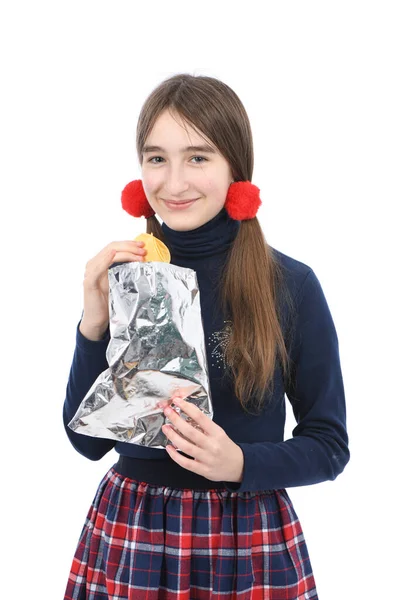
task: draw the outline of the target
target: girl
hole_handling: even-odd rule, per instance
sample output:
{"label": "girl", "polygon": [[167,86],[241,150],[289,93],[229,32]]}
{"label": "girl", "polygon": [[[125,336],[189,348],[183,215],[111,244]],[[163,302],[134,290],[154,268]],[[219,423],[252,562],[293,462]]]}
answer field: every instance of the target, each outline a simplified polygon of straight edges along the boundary
{"label": "girl", "polygon": [[[132,241],[112,242],[87,263],[84,282],[84,311],[76,332],[76,346],[68,382],[63,416],[66,432],[76,450],[91,460],[99,460],[114,447],[120,458],[103,477],[85,521],[72,564],[64,599],[205,600],[211,598],[289,600],[318,599],[316,585],[302,528],[286,489],[336,479],[349,461],[345,399],[336,331],[321,285],[312,268],[268,246],[256,216],[260,204],[259,189],[250,182],[253,169],[253,145],[249,120],[240,99],[225,83],[210,77],[181,74],[165,80],[147,97],[137,125],[137,150],[143,178],[127,185],[122,196],[123,208],[136,217],[147,217],[147,233],[152,233],[169,247],[173,264],[197,271],[214,416],[212,420],[189,401],[173,401],[198,427],[194,427],[169,406],[164,410],[173,425],[162,429],[169,442],[165,450],[85,436],[72,431],[67,425],[98,375],[107,368],[106,351],[110,339],[108,301],[108,269],[115,261],[143,261],[142,243]],[[297,423],[292,438],[284,441],[285,393],[291,404]]]}

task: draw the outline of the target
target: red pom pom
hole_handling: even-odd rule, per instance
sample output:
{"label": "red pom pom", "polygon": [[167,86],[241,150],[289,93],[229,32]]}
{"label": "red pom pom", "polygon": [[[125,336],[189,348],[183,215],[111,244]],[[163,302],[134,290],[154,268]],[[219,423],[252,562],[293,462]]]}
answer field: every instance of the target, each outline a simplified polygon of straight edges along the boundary
{"label": "red pom pom", "polygon": [[155,214],[149,203],[145,194],[141,180],[134,180],[126,185],[122,192],[121,197],[122,208],[131,215],[138,218],[144,216],[145,218],[149,218]]}
{"label": "red pom pom", "polygon": [[228,191],[225,207],[230,217],[239,221],[251,219],[255,217],[261,204],[260,193],[260,189],[249,181],[241,181],[232,183]]}

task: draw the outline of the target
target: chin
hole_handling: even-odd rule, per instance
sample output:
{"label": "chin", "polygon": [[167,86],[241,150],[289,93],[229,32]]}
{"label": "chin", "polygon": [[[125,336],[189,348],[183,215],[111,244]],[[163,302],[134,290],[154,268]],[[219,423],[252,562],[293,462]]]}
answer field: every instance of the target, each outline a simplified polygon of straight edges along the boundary
{"label": "chin", "polygon": [[204,224],[206,221],[201,220],[193,218],[192,219],[180,217],[181,218],[172,218],[169,216],[163,220],[169,228],[178,231],[189,231],[197,228]]}
{"label": "chin", "polygon": [[168,227],[177,231],[189,231],[200,227],[215,217],[221,210],[223,206],[222,206],[208,214],[201,210],[195,211],[191,211],[190,209],[173,213],[167,212],[159,217],[165,222]]}

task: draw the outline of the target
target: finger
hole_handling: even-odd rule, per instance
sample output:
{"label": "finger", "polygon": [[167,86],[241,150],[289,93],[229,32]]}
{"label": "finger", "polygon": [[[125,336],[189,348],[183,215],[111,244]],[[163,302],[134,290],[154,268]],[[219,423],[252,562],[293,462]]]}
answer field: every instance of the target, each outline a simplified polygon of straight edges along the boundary
{"label": "finger", "polygon": [[121,260],[130,260],[132,256],[144,256],[147,252],[143,242],[127,241],[123,241],[119,242],[113,242],[104,248],[103,252],[106,256],[111,250],[118,254],[118,258]]}
{"label": "finger", "polygon": [[138,249],[137,248],[136,253],[130,252],[126,252],[118,251],[115,256],[114,258],[114,262],[126,262],[131,261],[133,262],[138,261],[143,261],[144,257],[147,252],[146,250]]}
{"label": "finger", "polygon": [[212,419],[205,414],[196,406],[192,403],[177,397],[174,400],[174,404],[175,404],[202,429],[204,433],[208,435],[215,431],[217,426],[212,420]]}
{"label": "finger", "polygon": [[123,241],[114,241],[109,244],[106,248],[113,248],[120,251],[127,250],[132,251],[136,248],[144,246],[144,242],[140,241],[127,240]]}
{"label": "finger", "polygon": [[98,281],[107,270],[114,260],[117,251],[114,249],[110,249],[101,256],[96,257],[96,260],[92,259],[87,263],[85,271],[85,280],[87,280],[87,283],[92,285],[97,283]]}
{"label": "finger", "polygon": [[[177,425],[173,424],[166,424],[162,426],[162,430],[169,439],[171,439],[188,443],[199,448],[201,447],[194,439],[196,431],[192,428],[185,433],[181,430],[186,428],[184,421],[181,418]],[[185,452],[187,451],[182,448]]]}
{"label": "finger", "polygon": [[173,443],[175,447],[196,459],[200,461],[202,456],[202,452],[199,447],[192,443],[192,440],[185,438],[181,433],[176,431],[171,426],[165,425],[161,428],[168,440]]}
{"label": "finger", "polygon": [[207,443],[206,437],[201,427],[189,417],[177,414],[176,410],[167,407],[164,411],[164,413],[181,435],[201,448],[205,448]]}
{"label": "finger", "polygon": [[183,456],[175,449],[174,449],[172,445],[167,445],[166,448],[171,458],[178,464],[184,468],[194,473],[204,476],[205,470],[204,465],[201,464],[197,459],[193,460],[187,458],[187,457]]}
{"label": "finger", "polygon": [[109,253],[106,254],[104,261],[106,263],[111,264],[117,252],[117,250],[113,249],[111,249]]}

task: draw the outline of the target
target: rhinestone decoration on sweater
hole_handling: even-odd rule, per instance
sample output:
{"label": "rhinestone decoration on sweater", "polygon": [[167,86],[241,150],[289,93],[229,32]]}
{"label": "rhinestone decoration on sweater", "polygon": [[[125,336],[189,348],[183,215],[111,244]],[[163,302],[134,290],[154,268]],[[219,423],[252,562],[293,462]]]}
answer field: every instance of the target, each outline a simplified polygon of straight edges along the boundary
{"label": "rhinestone decoration on sweater", "polygon": [[222,330],[215,332],[208,336],[208,346],[212,346],[215,345],[211,353],[212,361],[211,366],[216,367],[220,369],[223,368],[225,369],[227,365],[226,365],[224,353],[232,330],[231,321],[223,321],[227,324]]}

